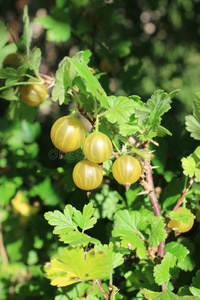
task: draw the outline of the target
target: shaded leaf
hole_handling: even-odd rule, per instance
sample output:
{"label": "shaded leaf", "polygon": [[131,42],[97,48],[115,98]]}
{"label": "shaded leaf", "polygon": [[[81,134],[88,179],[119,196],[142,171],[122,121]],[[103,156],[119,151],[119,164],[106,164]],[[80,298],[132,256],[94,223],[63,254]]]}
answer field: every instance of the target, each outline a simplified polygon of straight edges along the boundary
{"label": "shaded leaf", "polygon": [[192,284],[189,288],[190,292],[195,296],[198,296],[200,299],[200,271],[199,269],[196,273],[196,276],[192,278]]}

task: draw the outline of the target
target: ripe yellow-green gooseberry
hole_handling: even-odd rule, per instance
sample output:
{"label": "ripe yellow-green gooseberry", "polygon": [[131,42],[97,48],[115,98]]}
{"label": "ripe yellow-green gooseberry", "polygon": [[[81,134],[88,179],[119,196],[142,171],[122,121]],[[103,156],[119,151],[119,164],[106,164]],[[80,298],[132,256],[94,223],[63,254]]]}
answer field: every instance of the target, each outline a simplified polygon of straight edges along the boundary
{"label": "ripe yellow-green gooseberry", "polygon": [[74,168],[73,173],[73,178],[75,185],[81,189],[88,191],[95,189],[100,185],[103,179],[103,172],[101,167],[97,164],[86,159],[77,163]]}
{"label": "ripe yellow-green gooseberry", "polygon": [[129,155],[125,155],[116,159],[116,160],[113,165],[112,170],[113,175],[117,182],[121,184],[129,185],[135,183],[139,178],[141,174],[141,168],[140,164],[137,159]]}
{"label": "ripe yellow-green gooseberry", "polygon": [[23,101],[30,106],[36,107],[43,103],[48,96],[48,94],[46,86],[43,83],[42,85],[40,84],[34,83],[36,81],[32,80],[27,81],[30,82],[28,83],[33,82],[33,83],[34,84],[25,85],[20,88],[20,96]]}
{"label": "ripe yellow-green gooseberry", "polygon": [[[191,218],[188,225],[184,224],[182,221],[176,220],[170,220],[168,224],[168,227],[172,228],[175,232],[179,233],[183,233],[187,232],[192,228],[194,223],[194,219],[192,218]],[[184,211],[188,211],[188,209],[184,207],[178,207],[176,210],[177,213],[179,214]]]}
{"label": "ripe yellow-green gooseberry", "polygon": [[104,162],[110,158],[112,154],[113,150],[112,142],[111,141],[108,136],[100,132],[96,131],[87,136],[84,142],[83,147],[83,152],[87,159],[95,163],[100,163]]}
{"label": "ripe yellow-green gooseberry", "polygon": [[81,147],[85,139],[86,131],[84,126],[82,122],[72,114],[73,115],[62,117],[57,120],[56,120],[51,129],[50,136],[53,144],[60,150],[64,152],[69,152],[74,151]]}
{"label": "ripe yellow-green gooseberry", "polygon": [[8,55],[4,58],[4,59],[2,63],[3,68],[13,68],[17,69],[18,67],[22,66],[24,61],[24,57],[21,54],[17,53],[13,53]]}

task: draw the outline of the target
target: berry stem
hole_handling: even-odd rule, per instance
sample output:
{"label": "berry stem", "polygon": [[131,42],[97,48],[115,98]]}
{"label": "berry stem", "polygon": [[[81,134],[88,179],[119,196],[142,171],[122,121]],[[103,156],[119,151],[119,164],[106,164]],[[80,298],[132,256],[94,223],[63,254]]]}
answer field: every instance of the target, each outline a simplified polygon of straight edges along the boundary
{"label": "berry stem", "polygon": [[185,189],[182,193],[177,203],[173,209],[172,211],[176,211],[176,210],[182,203],[187,193],[191,187],[194,182],[195,176],[196,175],[192,176],[186,188]]}

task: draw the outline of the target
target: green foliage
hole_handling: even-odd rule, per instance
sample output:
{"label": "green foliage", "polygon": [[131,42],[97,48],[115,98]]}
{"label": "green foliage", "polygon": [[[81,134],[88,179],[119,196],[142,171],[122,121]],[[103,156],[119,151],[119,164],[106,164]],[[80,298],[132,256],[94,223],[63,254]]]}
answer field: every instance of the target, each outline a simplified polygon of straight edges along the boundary
{"label": "green foliage", "polygon": [[[33,29],[26,5],[24,9],[22,34],[18,40],[10,30],[14,43],[8,44],[9,36],[5,25],[0,21],[1,38],[0,45],[0,67],[7,54],[20,53],[24,59],[19,67],[0,68],[0,95],[2,103],[0,126],[1,151],[0,156],[0,262],[2,266],[0,273],[1,299],[54,299],[58,300],[85,299],[91,300],[100,299],[198,299],[200,295],[199,250],[199,174],[200,148],[182,129],[183,113],[178,105],[182,102],[190,110],[191,103],[186,103],[193,93],[186,90],[187,83],[198,81],[198,72],[191,76],[188,70],[197,70],[200,65],[191,34],[191,52],[176,41],[174,48],[172,39],[162,38],[169,31],[166,27],[170,18],[171,27],[184,39],[182,33],[190,29],[188,21],[185,30],[178,32],[185,20],[196,20],[191,14],[196,8],[197,3],[189,1],[179,3],[149,2],[144,5],[127,1],[77,1],[57,0],[54,7],[48,7],[49,14],[34,20],[46,29],[47,45],[43,39],[44,35],[32,40]],[[81,148],[71,153],[62,153],[51,144],[49,133],[54,119],[71,112],[81,112],[82,121],[88,132],[95,130],[105,133],[112,141],[114,150],[111,158],[102,165],[104,177],[101,186],[87,194],[75,187],[72,177],[73,168],[84,156]],[[141,165],[142,171],[140,181],[129,187],[117,184],[112,175],[113,161],[122,154],[137,157]],[[20,98],[20,87],[30,85],[29,79],[34,79],[39,85],[46,84],[51,98],[38,108],[30,107]],[[200,94],[196,93],[197,98],[193,104],[193,115],[186,116],[186,128],[194,139],[199,140],[199,104]],[[196,215],[195,224],[188,235],[173,236],[167,227],[168,217],[186,224]],[[172,210],[183,192],[187,192],[184,201],[188,211],[178,214]],[[49,61],[56,76],[39,73],[48,68]],[[103,69],[102,60],[107,59],[108,69]],[[147,31],[154,26],[154,34]],[[51,52],[57,58],[51,61]],[[143,51],[150,48],[148,55]],[[41,41],[41,49],[36,46]],[[55,51],[47,51],[51,46]],[[151,166],[159,166],[155,171]],[[48,58],[43,57],[46,50]],[[135,11],[139,17],[134,17]]]}
{"label": "green foliage", "polygon": [[192,137],[197,140],[200,140],[199,130],[200,128],[200,112],[199,114],[200,108],[200,98],[199,93],[195,94],[197,95],[198,99],[195,99],[193,103],[193,115],[190,115],[185,117],[186,129],[191,133],[191,137]]}
{"label": "green foliage", "polygon": [[200,168],[199,164],[200,152],[200,147],[197,147],[195,151],[189,156],[187,158],[183,158],[182,160],[183,172],[186,176],[193,177],[196,182],[200,182]]}
{"label": "green foliage", "polygon": [[167,282],[168,282],[172,275],[171,274],[172,269],[174,268],[176,264],[177,258],[174,256],[169,252],[165,254],[165,256],[161,263],[154,267],[154,274],[155,280],[158,285],[161,285]]}
{"label": "green foliage", "polygon": [[47,278],[52,279],[51,284],[58,286],[67,286],[74,283],[85,280],[90,280],[107,277],[109,273],[109,269],[108,265],[109,263],[108,258],[106,252],[99,252],[93,249],[89,251],[85,257],[83,248],[65,248],[64,253],[58,256],[58,258],[52,258],[50,267],[46,266],[45,270]]}
{"label": "green foliage", "polygon": [[187,210],[188,211],[183,211],[179,213],[178,213],[175,211],[171,211],[169,214],[170,219],[175,220],[181,221],[183,223],[187,225],[189,224],[189,220],[192,219],[196,218],[195,217],[191,212]]}

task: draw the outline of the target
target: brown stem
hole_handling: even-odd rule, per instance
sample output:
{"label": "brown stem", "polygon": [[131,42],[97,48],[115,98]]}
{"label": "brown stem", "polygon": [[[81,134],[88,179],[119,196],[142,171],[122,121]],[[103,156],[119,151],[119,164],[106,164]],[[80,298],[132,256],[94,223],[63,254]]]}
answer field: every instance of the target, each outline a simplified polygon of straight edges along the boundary
{"label": "brown stem", "polygon": [[1,224],[0,222],[0,251],[2,258],[3,263],[8,263],[9,261],[8,262],[8,257],[6,251],[3,240],[3,237]]}
{"label": "brown stem", "polygon": [[81,114],[82,115],[90,122],[93,127],[95,123],[95,120],[92,120],[84,110],[83,107],[78,106],[78,109]]}
{"label": "brown stem", "polygon": [[172,211],[176,211],[177,208],[182,204],[183,200],[185,197],[188,191],[191,187],[194,181],[195,177],[195,175],[192,177],[191,178],[186,188],[181,195],[177,203],[173,209]]}
{"label": "brown stem", "polygon": [[97,283],[102,292],[104,297],[105,297],[106,300],[109,300],[109,297],[102,285],[100,281],[99,280],[98,278],[96,281],[95,279],[95,283]]}
{"label": "brown stem", "polygon": [[[148,193],[152,206],[155,216],[162,216],[159,205],[156,195],[154,187],[151,164],[151,157],[147,159],[144,159],[145,170],[146,180],[142,179],[140,183]],[[164,257],[165,253],[165,242],[161,242],[159,245],[158,252],[158,256],[162,258]],[[148,149],[149,143],[150,142],[146,143],[145,148]]]}

